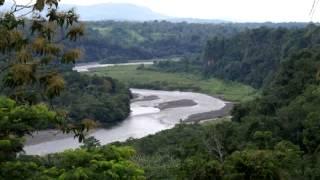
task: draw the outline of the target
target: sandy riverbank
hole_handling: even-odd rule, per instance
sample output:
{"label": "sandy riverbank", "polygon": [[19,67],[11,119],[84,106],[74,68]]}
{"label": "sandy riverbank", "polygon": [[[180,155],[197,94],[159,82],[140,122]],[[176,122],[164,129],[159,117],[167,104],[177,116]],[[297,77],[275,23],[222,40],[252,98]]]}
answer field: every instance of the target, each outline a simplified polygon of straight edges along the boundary
{"label": "sandy riverbank", "polygon": [[[138,95],[131,103],[131,107],[132,113],[126,120],[108,129],[98,128],[88,134],[95,137],[103,144],[106,144],[117,141],[124,141],[129,138],[141,138],[145,136],[159,132],[166,129],[170,129],[180,122],[180,118],[186,122],[197,122],[214,118],[226,115],[230,112],[232,105],[214,97],[199,93],[174,91],[161,91],[137,89],[130,89],[133,93]],[[50,153],[60,152],[67,149],[76,148],[80,146],[76,139],[74,139],[72,134],[67,135],[61,133],[57,130],[46,130],[35,133],[33,138],[29,137],[24,148],[27,154],[33,154],[42,155]]]}
{"label": "sandy riverbank", "polygon": [[210,119],[213,119],[222,117],[230,115],[230,113],[235,104],[228,102],[223,108],[219,110],[213,111],[202,113],[194,114],[188,117],[184,122],[198,122]]}
{"label": "sandy riverbank", "polygon": [[[230,113],[233,107],[234,107],[234,103],[230,102],[225,102],[225,106],[221,109],[207,112],[194,114],[189,116],[184,122],[188,122],[188,123],[204,121],[205,120],[218,118],[230,115]],[[161,103],[157,106],[155,107],[161,110],[163,110],[172,108],[187,107],[196,106],[198,103],[191,99],[181,99],[183,100],[172,101]],[[135,94],[134,97],[136,98],[132,101],[134,102],[141,101],[150,101],[160,99],[159,97],[155,95],[147,96],[139,96]],[[223,97],[221,96],[213,96],[214,98],[223,99]]]}
{"label": "sandy riverbank", "polygon": [[[71,134],[63,134],[62,131],[55,129],[51,129],[49,130],[44,130],[37,132],[34,133],[33,136],[27,136],[25,137],[26,139],[25,145],[33,145],[46,142],[49,141],[65,139],[67,138],[74,137],[74,135],[70,133]],[[93,133],[94,132],[99,129],[93,129],[86,133],[87,134]]]}

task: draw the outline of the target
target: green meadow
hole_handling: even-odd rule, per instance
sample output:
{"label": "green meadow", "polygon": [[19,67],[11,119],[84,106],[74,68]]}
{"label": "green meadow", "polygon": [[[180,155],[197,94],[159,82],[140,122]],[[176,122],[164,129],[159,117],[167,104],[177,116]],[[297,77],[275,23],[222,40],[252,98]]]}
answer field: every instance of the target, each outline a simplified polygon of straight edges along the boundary
{"label": "green meadow", "polygon": [[107,76],[112,77],[128,85],[129,87],[134,88],[158,89],[161,90],[180,90],[198,92],[205,93],[213,96],[217,96],[224,99],[229,101],[240,102],[247,101],[253,99],[257,95],[257,91],[253,88],[249,86],[234,82],[226,81],[214,78],[206,79],[199,75],[182,73],[174,73],[162,72],[153,70],[145,69],[139,69],[137,65],[132,65],[128,66],[118,66],[92,69],[89,74],[101,76]]}

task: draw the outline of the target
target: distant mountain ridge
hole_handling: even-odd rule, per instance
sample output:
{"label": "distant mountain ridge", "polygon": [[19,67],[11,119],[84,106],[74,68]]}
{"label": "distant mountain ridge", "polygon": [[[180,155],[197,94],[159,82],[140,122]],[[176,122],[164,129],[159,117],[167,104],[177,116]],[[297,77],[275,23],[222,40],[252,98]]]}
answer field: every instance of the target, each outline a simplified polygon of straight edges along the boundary
{"label": "distant mountain ridge", "polygon": [[64,10],[72,8],[75,8],[78,14],[80,14],[80,19],[86,21],[98,21],[105,20],[128,21],[145,21],[162,20],[166,20],[172,22],[179,22],[202,23],[222,23],[228,21],[220,20],[201,19],[189,18],[180,18],[172,17],[155,12],[150,9],[149,8],[132,4],[122,3],[106,3],[104,4],[98,4],[92,5],[82,6],[71,4],[61,4],[60,9]]}
{"label": "distant mountain ridge", "polygon": [[64,10],[65,9],[75,8],[77,12],[80,16],[81,20],[89,21],[112,20],[117,20],[140,21],[147,21],[159,19],[159,20],[163,20],[169,17],[165,16],[155,12],[154,12],[148,8],[131,4],[109,3],[105,3],[107,4],[99,4],[84,6],[64,4],[61,4],[60,8]]}

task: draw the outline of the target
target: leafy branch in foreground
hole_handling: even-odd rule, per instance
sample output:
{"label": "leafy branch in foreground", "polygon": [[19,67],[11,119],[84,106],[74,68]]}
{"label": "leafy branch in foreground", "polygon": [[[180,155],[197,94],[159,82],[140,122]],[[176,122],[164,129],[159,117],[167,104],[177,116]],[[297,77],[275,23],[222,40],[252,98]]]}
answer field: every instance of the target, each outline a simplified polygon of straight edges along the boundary
{"label": "leafy branch in foreground", "polygon": [[[51,99],[59,95],[64,88],[65,83],[62,77],[57,72],[57,68],[59,64],[65,64],[74,63],[81,55],[80,49],[69,49],[60,44],[61,41],[68,39],[71,41],[75,41],[84,34],[83,29],[83,25],[78,22],[78,17],[73,10],[65,11],[58,11],[58,1],[54,0],[38,0],[33,4],[23,5],[13,4],[10,11],[4,13],[0,18],[0,33],[3,35],[0,37],[1,67],[1,73],[3,73],[4,86],[11,89],[10,97],[18,101],[33,104],[37,102],[37,95],[39,92],[34,89],[41,89],[41,96]],[[20,16],[21,11],[32,11],[32,16]],[[44,11],[48,13],[41,12]]]}
{"label": "leafy branch in foreground", "polygon": [[84,27],[78,20],[78,16],[73,10],[65,11],[58,11],[59,0],[35,0],[23,5],[19,4],[15,1],[10,1],[0,0],[0,7],[8,3],[12,7],[5,12],[0,12],[0,77],[2,80],[1,94],[7,94],[12,100],[5,98],[1,98],[0,121],[1,125],[0,142],[0,161],[12,158],[23,149],[23,137],[28,134],[32,134],[35,131],[48,124],[53,125],[59,128],[65,133],[73,132],[80,142],[84,139],[84,132],[95,125],[91,120],[84,120],[80,123],[69,123],[67,114],[59,112],[54,112],[45,105],[40,103],[46,100],[51,101],[54,97],[59,96],[65,87],[65,82],[58,69],[63,64],[67,64],[74,63],[81,55],[80,49],[71,49],[63,46],[60,42],[67,40],[74,41],[78,40],[84,33]]}

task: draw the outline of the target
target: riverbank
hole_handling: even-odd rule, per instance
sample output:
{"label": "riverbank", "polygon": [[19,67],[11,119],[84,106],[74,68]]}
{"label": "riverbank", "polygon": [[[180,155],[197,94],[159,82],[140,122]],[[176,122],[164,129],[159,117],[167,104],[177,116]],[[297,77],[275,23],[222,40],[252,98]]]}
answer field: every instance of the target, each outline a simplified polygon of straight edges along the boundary
{"label": "riverbank", "polygon": [[[215,117],[225,108],[225,102],[221,100],[205,94],[188,92],[172,91],[162,91],[139,89],[131,89],[133,94],[139,94],[138,98],[131,102],[131,115],[121,123],[107,129],[97,129],[88,133],[88,136],[93,136],[99,140],[102,144],[106,144],[117,141],[124,141],[130,138],[141,138],[164,130],[173,128],[177,124],[179,124],[181,120],[185,120],[198,114],[214,111],[216,113],[207,114],[200,116],[206,119]],[[49,130],[47,131],[42,131],[34,134],[34,138],[30,139],[26,143],[25,150],[27,154],[40,155],[51,153],[60,152],[70,148],[78,148],[80,145],[72,135],[65,135],[55,130]]]}
{"label": "riverbank", "polygon": [[[50,141],[66,139],[66,138],[70,138],[74,137],[74,135],[69,133],[70,134],[65,134],[60,131],[60,130],[55,129],[51,129],[49,130],[43,130],[36,132],[31,136],[29,136],[29,135],[25,137],[26,139],[25,145],[27,146],[39,144],[40,143],[44,143]],[[96,130],[92,130],[87,134],[92,133]]]}
{"label": "riverbank", "polygon": [[176,90],[194,92],[198,92],[206,94],[217,97],[220,99],[222,99],[233,102],[241,102],[248,101],[253,99],[257,96],[257,92],[254,88],[240,83],[225,81],[219,79],[213,78],[205,79],[199,75],[183,73],[174,73],[160,72],[151,70],[143,69],[139,69],[137,65],[132,65],[130,66],[118,66],[103,68],[94,68],[89,71],[91,72],[85,72],[88,74],[102,76],[107,76],[112,77],[126,84],[130,87],[142,89],[146,89],[165,90],[171,91]]}
{"label": "riverbank", "polygon": [[225,106],[222,109],[213,111],[207,112],[202,113],[194,114],[188,117],[184,122],[189,123],[197,123],[203,121],[205,121],[213,119],[220,118],[230,115],[230,112],[234,106],[234,104],[229,102],[227,102]]}
{"label": "riverbank", "polygon": [[188,107],[194,106],[198,104],[194,101],[190,99],[181,99],[183,100],[171,101],[162,103],[157,106],[160,110],[163,110],[171,108]]}
{"label": "riverbank", "polygon": [[[40,143],[44,143],[49,141],[60,140],[68,138],[72,138],[74,136],[71,134],[64,134],[59,130],[52,129],[50,130],[43,130],[35,133],[31,136],[27,136],[25,144],[26,146],[35,145]],[[190,116],[185,120],[182,122],[189,123],[198,123],[203,121],[204,122],[208,120],[214,121],[215,118],[219,118],[228,115],[234,104],[230,103],[226,103],[226,106],[219,110],[196,114],[194,114]],[[196,103],[192,100],[184,99],[186,100],[173,101],[162,103],[156,107],[161,110],[178,108],[181,107],[188,107],[197,105],[197,103]],[[145,98],[144,101],[148,101],[148,100],[145,99],[149,99],[149,101],[154,100],[159,99],[159,97],[155,96],[154,95],[152,99],[150,96]],[[87,133],[87,134],[91,134],[100,129],[94,129]],[[138,100],[133,100],[133,102],[136,102],[140,100]]]}

